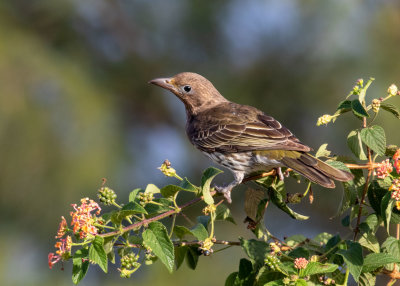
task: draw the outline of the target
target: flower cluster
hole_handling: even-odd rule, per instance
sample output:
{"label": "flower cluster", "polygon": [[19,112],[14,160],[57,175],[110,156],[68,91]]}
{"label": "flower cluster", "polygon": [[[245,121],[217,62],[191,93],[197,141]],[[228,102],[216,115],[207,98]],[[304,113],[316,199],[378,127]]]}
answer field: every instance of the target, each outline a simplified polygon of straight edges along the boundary
{"label": "flower cluster", "polygon": [[115,201],[115,200],[117,197],[116,193],[111,189],[107,187],[103,187],[99,189],[98,194],[99,201],[106,205],[110,205],[116,202]]}
{"label": "flower cluster", "polygon": [[[101,210],[98,204],[92,200],[90,200],[87,198],[82,198],[80,207],[73,203],[72,206],[75,211],[70,213],[72,219],[71,226],[73,226],[73,234],[79,234],[80,239],[86,238],[88,234],[95,235],[98,233],[97,228],[93,224],[95,219],[98,219],[91,212],[96,211],[97,216]],[[55,243],[55,248],[59,249],[52,253],[48,253],[48,264],[50,269],[58,262],[61,260],[68,260],[71,256],[72,239],[69,235],[63,238],[69,230],[68,225],[66,219],[62,216],[55,238],[60,239]]]}
{"label": "flower cluster", "polygon": [[334,117],[328,114],[326,114],[318,118],[317,123],[316,125],[318,126],[326,124],[328,124],[332,119]]}
{"label": "flower cluster", "polygon": [[300,257],[302,258],[296,258],[294,261],[294,267],[297,269],[305,269],[307,266],[309,262],[308,261],[306,258]]}
{"label": "flower cluster", "polygon": [[396,207],[399,211],[400,209],[400,179],[394,179],[392,182],[392,184],[389,189],[392,193],[391,192],[391,197],[396,200]]}
{"label": "flower cluster", "polygon": [[398,91],[398,89],[396,85],[394,84],[393,84],[390,86],[389,87],[387,91],[389,95],[393,96],[397,95]]}
{"label": "flower cluster", "polygon": [[280,261],[276,256],[272,255],[267,255],[264,261],[265,264],[268,265],[271,270],[278,270],[279,268],[279,263]]}
{"label": "flower cluster", "polygon": [[389,159],[386,159],[379,164],[378,168],[374,171],[374,176],[375,174],[378,178],[383,179],[387,177],[393,170],[392,164],[390,163]]}
{"label": "flower cluster", "polygon": [[371,104],[372,110],[376,113],[378,112],[381,104],[381,100],[377,99],[373,99]]}
{"label": "flower cluster", "polygon": [[88,234],[92,235],[96,235],[98,232],[97,228],[93,225],[95,217],[92,214],[93,211],[96,211],[95,215],[99,215],[101,210],[100,206],[95,202],[93,200],[89,200],[89,198],[85,198],[81,199],[81,204],[79,207],[75,204],[70,205],[74,208],[75,212],[71,212],[70,214],[72,218],[71,224],[73,227],[73,233],[79,233],[80,239],[86,238]]}
{"label": "flower cluster", "polygon": [[396,170],[396,171],[399,175],[400,171],[400,149],[398,149],[394,155],[393,158],[394,162],[393,165]]}
{"label": "flower cluster", "polygon": [[54,253],[49,253],[48,258],[48,264],[50,269],[52,269],[53,265],[61,260],[66,260],[70,258],[71,257],[71,253],[72,240],[70,236],[65,237],[67,238],[61,239],[55,244],[55,247],[59,249]]}

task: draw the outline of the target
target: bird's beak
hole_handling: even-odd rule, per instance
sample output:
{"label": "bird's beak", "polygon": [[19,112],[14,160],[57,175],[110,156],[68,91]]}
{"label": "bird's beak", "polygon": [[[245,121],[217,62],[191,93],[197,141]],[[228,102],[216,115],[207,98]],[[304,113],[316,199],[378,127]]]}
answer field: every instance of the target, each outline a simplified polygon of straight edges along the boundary
{"label": "bird's beak", "polygon": [[171,78],[157,78],[150,81],[148,82],[150,83],[161,87],[171,91],[175,90],[175,86],[173,84],[173,79]]}

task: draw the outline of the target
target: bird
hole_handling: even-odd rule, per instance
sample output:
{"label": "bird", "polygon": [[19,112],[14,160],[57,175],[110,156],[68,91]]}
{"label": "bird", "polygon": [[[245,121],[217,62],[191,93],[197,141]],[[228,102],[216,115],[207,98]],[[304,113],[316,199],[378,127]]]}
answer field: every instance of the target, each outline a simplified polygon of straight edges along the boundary
{"label": "bird", "polygon": [[234,180],[228,184],[214,187],[217,191],[223,193],[228,202],[231,203],[231,192],[234,187],[242,183],[244,179],[259,171],[267,172],[274,169],[279,171],[280,177],[283,178],[281,168],[285,167],[290,168],[312,182],[327,188],[336,188],[333,180],[342,181],[350,181],[355,177],[350,173],[333,167],[308,153],[313,150],[304,144],[277,120],[254,107],[231,102],[220,93],[209,80],[198,74],[191,72],[182,72],[172,77],[166,78],[154,78],[150,83],[170,91],[174,94],[183,102],[186,112],[186,133],[191,143],[214,162],[228,169],[233,173]]}

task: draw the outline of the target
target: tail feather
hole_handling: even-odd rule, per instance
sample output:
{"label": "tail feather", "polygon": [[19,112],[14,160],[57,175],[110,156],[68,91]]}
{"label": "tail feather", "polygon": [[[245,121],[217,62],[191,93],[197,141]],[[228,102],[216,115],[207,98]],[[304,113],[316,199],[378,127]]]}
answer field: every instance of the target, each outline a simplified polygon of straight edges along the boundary
{"label": "tail feather", "polygon": [[348,181],[353,179],[354,177],[351,173],[337,169],[310,155],[306,153],[301,153],[300,157],[294,158],[290,158],[286,157],[282,158],[282,163],[288,167],[303,175],[311,181],[327,188],[334,188],[335,185],[332,179],[340,181]]}

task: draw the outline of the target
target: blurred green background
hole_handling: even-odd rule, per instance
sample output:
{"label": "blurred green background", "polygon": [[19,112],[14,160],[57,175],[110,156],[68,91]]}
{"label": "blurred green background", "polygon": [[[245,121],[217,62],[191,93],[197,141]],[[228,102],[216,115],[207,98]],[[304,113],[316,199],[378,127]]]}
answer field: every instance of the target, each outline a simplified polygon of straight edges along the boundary
{"label": "blurred green background", "polygon": [[[68,216],[71,203],[77,203],[83,197],[95,198],[103,176],[108,179],[108,186],[116,190],[122,203],[131,190],[151,182],[160,185],[174,182],[156,169],[167,157],[180,174],[199,184],[201,171],[212,164],[186,140],[184,130],[185,118],[183,105],[171,94],[146,83],[151,79],[187,71],[200,73],[212,81],[222,94],[233,101],[256,106],[280,120],[305,143],[316,148],[326,141],[333,152],[348,154],[345,138],[350,130],[360,124],[345,116],[327,127],[315,127],[316,120],[322,114],[334,112],[336,105],[350,90],[358,78],[373,76],[376,80],[369,92],[370,98],[383,96],[390,83],[400,84],[400,1],[361,1],[271,0],[267,1],[89,0],[13,0],[0,2],[0,250],[0,277],[4,285],[71,285],[71,264],[67,263],[63,272],[59,264],[49,271],[47,264],[47,253],[54,250],[55,235],[61,215]],[[232,249],[207,257],[201,257],[196,272],[184,266],[171,276],[160,262],[151,267],[144,267],[129,280],[120,279],[115,267],[108,276],[93,266],[80,285],[222,285],[229,273],[237,270],[239,259],[245,255],[239,249]],[[335,214],[342,194],[340,187],[333,191],[316,188],[314,205],[303,203],[294,209],[312,217],[308,222],[296,222],[271,207],[266,214],[266,226],[278,236],[301,234],[311,237],[322,231],[347,233],[340,225],[340,219],[328,219]],[[238,226],[219,223],[216,238],[236,240],[238,236],[253,238],[243,222],[243,191],[235,190],[232,208]],[[400,144],[399,124],[388,114],[377,121],[385,125],[389,144]],[[223,182],[232,178],[225,173],[218,181]],[[292,185],[291,191],[298,191],[305,186]],[[391,103],[400,104],[400,98],[394,98]]]}

